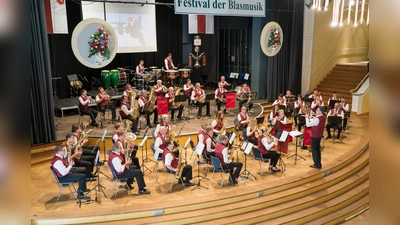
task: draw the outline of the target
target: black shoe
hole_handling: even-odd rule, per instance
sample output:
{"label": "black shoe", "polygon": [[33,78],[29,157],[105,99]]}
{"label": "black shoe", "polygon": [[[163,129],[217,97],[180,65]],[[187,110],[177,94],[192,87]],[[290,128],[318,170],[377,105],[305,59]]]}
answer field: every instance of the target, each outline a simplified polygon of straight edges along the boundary
{"label": "black shoe", "polygon": [[150,128],[152,128],[154,127],[150,124],[146,125]]}
{"label": "black shoe", "polygon": [[180,178],[178,181],[178,184],[182,184],[182,182]]}
{"label": "black shoe", "polygon": [[126,189],[129,190],[133,190],[134,188],[131,184],[127,184],[123,186],[125,190]]}
{"label": "black shoe", "polygon": [[186,187],[192,186],[196,185],[188,181],[187,181],[183,183],[185,184],[183,185]]}
{"label": "black shoe", "polygon": [[78,199],[83,200],[90,201],[91,200],[89,196],[84,195],[83,192],[79,191],[78,192],[78,197],[77,195]]}
{"label": "black shoe", "polygon": [[205,115],[208,117],[211,117],[211,114],[209,113]]}
{"label": "black shoe", "polygon": [[93,178],[94,178],[98,177],[94,174],[91,174],[92,179]]}
{"label": "black shoe", "polygon": [[278,169],[271,168],[271,171],[274,172],[280,172],[282,170]]}
{"label": "black shoe", "polygon": [[150,191],[146,190],[147,189],[142,189],[141,191],[140,189],[138,193],[141,195],[144,194],[150,194]]}
{"label": "black shoe", "polygon": [[90,181],[90,182],[98,180],[96,178],[92,177],[89,178],[86,178],[86,181]]}
{"label": "black shoe", "polygon": [[326,140],[329,139],[333,138],[331,136],[327,136]]}
{"label": "black shoe", "polygon": [[82,192],[89,192],[91,190],[89,189],[84,189],[86,190],[82,190]]}
{"label": "black shoe", "polygon": [[307,149],[307,147],[306,146],[302,146],[301,149]]}
{"label": "black shoe", "polygon": [[233,179],[233,180],[229,178],[229,183],[234,185],[238,184],[238,181],[235,179]]}
{"label": "black shoe", "polygon": [[139,135],[140,132],[138,131],[134,131],[135,136],[136,135]]}
{"label": "black shoe", "polygon": [[314,165],[310,165],[311,168],[320,169],[322,168],[320,167],[318,167]]}
{"label": "black shoe", "polygon": [[172,122],[174,122],[174,119],[172,118],[169,120]]}
{"label": "black shoe", "polygon": [[223,112],[225,114],[227,114],[227,112],[225,108]]}
{"label": "black shoe", "polygon": [[198,119],[200,119],[202,117],[198,115],[197,118]]}

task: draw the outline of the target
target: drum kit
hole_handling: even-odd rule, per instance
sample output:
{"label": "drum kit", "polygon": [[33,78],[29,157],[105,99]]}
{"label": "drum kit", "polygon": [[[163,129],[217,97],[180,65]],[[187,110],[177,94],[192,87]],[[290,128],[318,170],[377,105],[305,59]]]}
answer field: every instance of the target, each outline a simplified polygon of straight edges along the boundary
{"label": "drum kit", "polygon": [[185,81],[190,78],[191,69],[180,69],[176,70],[165,70],[161,71],[164,72],[160,75],[160,79],[162,79],[165,84],[178,85],[180,86],[187,82]]}

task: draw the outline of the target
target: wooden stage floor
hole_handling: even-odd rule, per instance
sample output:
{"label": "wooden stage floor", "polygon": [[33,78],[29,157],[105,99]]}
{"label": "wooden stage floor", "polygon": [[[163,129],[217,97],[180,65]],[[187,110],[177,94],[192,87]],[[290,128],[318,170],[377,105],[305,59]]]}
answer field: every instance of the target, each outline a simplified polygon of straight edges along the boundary
{"label": "wooden stage floor", "polygon": [[[113,189],[114,182],[101,174],[100,182],[105,188],[106,198],[99,192],[97,196],[100,203],[93,202],[83,205],[80,209],[69,192],[68,188],[64,188],[60,201],[56,203],[58,187],[49,168],[50,162],[31,166],[31,220],[58,218],[80,217],[113,214],[113,215],[140,211],[148,209],[161,209],[184,204],[190,202],[202,202],[234,196],[267,187],[274,187],[285,181],[293,179],[298,176],[306,175],[316,171],[308,166],[312,164],[312,159],[307,149],[302,151],[298,147],[298,154],[307,160],[298,159],[295,166],[293,158],[287,159],[287,157],[295,153],[295,143],[289,143],[289,154],[281,156],[286,165],[286,171],[272,174],[268,171],[264,171],[263,176],[259,175],[260,168],[256,161],[251,169],[252,155],[246,157],[246,166],[256,178],[251,180],[239,179],[239,184],[233,187],[229,185],[226,181],[221,189],[218,184],[221,180],[220,174],[215,174],[213,182],[202,180],[201,184],[209,189],[199,188],[191,191],[192,187],[185,189],[175,181],[172,192],[167,192],[171,181],[171,174],[168,178],[167,184],[163,184],[166,176],[165,170],[160,162],[158,173],[145,171],[145,179],[147,189],[151,191],[151,195],[137,195],[138,188],[134,182],[133,196],[128,196],[126,189],[121,189],[115,198]],[[333,145],[332,140],[323,140],[322,162],[323,166],[329,163],[344,160],[340,157],[353,148],[360,139],[360,134],[364,129],[360,118],[352,115],[348,124],[348,133],[343,133],[343,144],[336,141]],[[68,116],[57,120],[70,120],[63,125],[59,125],[58,136],[63,140],[72,120],[77,120],[77,116]],[[189,133],[192,129],[197,132],[201,120],[194,119],[185,125]],[[111,178],[108,166],[102,166],[100,171]],[[239,160],[244,163],[245,159],[243,152],[237,152]],[[198,165],[193,163],[193,176],[197,176]],[[145,162],[146,166],[153,170],[155,162]],[[190,159],[191,150],[187,150],[188,163],[191,163],[194,158]],[[208,166],[209,171],[206,178],[211,178],[212,166]],[[88,188],[93,188],[98,182],[88,183]],[[259,106],[257,112],[253,113],[252,118],[262,112]],[[90,195],[93,200],[96,194],[93,190]],[[153,158],[152,151],[148,150],[149,158]],[[113,131],[112,127],[107,127],[108,134]],[[197,183],[198,179],[194,178],[192,182]],[[201,173],[205,167],[201,165]],[[211,118],[206,120],[211,123]],[[141,160],[140,150],[138,155]],[[99,129],[100,134],[103,131]],[[179,123],[187,123],[183,121]]]}

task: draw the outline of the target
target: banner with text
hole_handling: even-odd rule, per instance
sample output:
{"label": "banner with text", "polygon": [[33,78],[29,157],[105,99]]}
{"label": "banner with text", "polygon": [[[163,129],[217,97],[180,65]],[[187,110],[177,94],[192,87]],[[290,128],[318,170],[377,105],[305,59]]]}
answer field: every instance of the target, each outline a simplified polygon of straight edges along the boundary
{"label": "banner with text", "polygon": [[174,6],[176,14],[197,14],[201,11],[201,14],[209,14],[227,16],[234,16],[257,17],[264,17],[266,9],[265,8],[265,0],[174,0]]}

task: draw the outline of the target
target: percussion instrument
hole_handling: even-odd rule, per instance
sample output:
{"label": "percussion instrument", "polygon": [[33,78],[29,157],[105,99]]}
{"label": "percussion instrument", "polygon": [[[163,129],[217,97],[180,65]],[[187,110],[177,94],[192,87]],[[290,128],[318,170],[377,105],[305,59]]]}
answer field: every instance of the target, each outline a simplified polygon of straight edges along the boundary
{"label": "percussion instrument", "polygon": [[177,70],[164,70],[164,71],[166,74],[167,78],[172,79],[170,80],[174,80],[178,78],[179,76],[179,71]]}
{"label": "percussion instrument", "polygon": [[189,69],[179,69],[178,71],[180,72],[180,76],[184,78],[185,78],[185,79],[190,77],[190,74],[191,70]]}
{"label": "percussion instrument", "polygon": [[102,70],[101,73],[101,80],[103,84],[104,88],[108,88],[110,85],[110,71],[108,70]]}
{"label": "percussion instrument", "polygon": [[119,71],[119,85],[123,86],[124,85],[128,82],[128,80],[126,72],[122,71]]}
{"label": "percussion instrument", "polygon": [[72,87],[76,89],[81,89],[83,86],[82,82],[79,80],[72,80],[74,81],[70,81],[71,88]]}
{"label": "percussion instrument", "polygon": [[152,66],[148,68],[152,69],[157,69],[157,67],[155,66]]}
{"label": "percussion instrument", "polygon": [[135,89],[140,89],[144,88],[144,79],[140,78],[133,78],[135,87],[137,88]]}
{"label": "percussion instrument", "polygon": [[142,75],[144,79],[146,82],[147,83],[151,80],[152,80],[154,76],[154,72],[144,72]]}
{"label": "percussion instrument", "polygon": [[119,83],[119,71],[117,70],[111,70],[111,74],[110,81],[111,79],[111,84],[113,87],[117,87]]}

